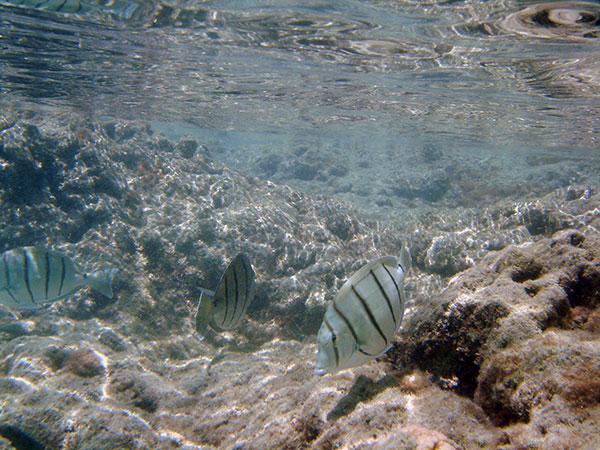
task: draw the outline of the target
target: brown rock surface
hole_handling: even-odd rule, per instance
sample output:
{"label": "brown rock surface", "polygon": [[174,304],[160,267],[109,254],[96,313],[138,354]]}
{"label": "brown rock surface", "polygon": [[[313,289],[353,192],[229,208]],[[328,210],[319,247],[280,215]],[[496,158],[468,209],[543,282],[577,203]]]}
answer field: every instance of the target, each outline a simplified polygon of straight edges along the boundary
{"label": "brown rock surface", "polygon": [[505,430],[506,448],[520,448],[525,445],[547,449],[580,448],[598,436],[597,424],[600,419],[600,329],[598,325],[600,298],[600,235],[595,232],[582,233],[576,230],[564,230],[549,238],[521,247],[511,247],[483,259],[479,264],[456,277],[444,292],[416,311],[403,328],[402,336],[391,355],[396,364],[409,363],[431,372],[441,387],[448,387],[448,380],[453,380],[449,387],[475,400],[495,424]]}

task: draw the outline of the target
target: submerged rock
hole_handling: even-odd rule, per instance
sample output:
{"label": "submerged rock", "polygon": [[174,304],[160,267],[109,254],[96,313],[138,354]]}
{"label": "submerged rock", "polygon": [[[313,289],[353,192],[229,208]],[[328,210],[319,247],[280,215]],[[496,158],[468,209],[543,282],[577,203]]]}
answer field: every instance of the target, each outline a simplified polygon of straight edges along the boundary
{"label": "submerged rock", "polygon": [[[423,448],[454,449],[568,448],[567,443],[593,444],[593,423],[598,423],[597,372],[598,360],[599,221],[597,189],[575,188],[539,199],[516,202],[503,201],[484,210],[435,210],[414,198],[419,212],[400,210],[385,224],[364,217],[345,201],[306,193],[249,176],[217,164],[196,140],[187,137],[175,145],[144,125],[122,122],[65,125],[61,117],[39,123],[18,118],[0,132],[0,207],[6,222],[0,231],[1,246],[48,244],[96,266],[109,264],[119,268],[114,299],[108,300],[87,290],[21,317],[5,313],[0,319],[0,444],[16,448],[231,449]],[[314,376],[315,336],[327,305],[348,276],[367,262],[385,254],[397,255],[406,240],[415,263],[405,285],[410,306],[396,345],[388,355],[373,363],[327,377]],[[257,294],[239,328],[198,341],[191,324],[201,288],[215,286],[226,263],[239,251],[249,255],[257,275]],[[317,183],[321,177],[349,180],[354,174],[330,163],[306,172]],[[22,196],[10,183],[22,180],[21,166],[37,170],[31,193]],[[280,158],[275,173],[291,176],[293,167]],[[454,195],[441,176],[442,198]],[[307,149],[308,162],[315,165],[322,157]]]}
{"label": "submerged rock", "polygon": [[457,276],[444,292],[419,308],[404,325],[400,339],[391,355],[397,365],[412,364],[437,376],[439,386],[444,386],[445,380],[454,379],[452,389],[470,398],[480,405],[496,425],[509,428],[506,435],[509,442],[527,442],[542,448],[580,447],[594,436],[599,400],[597,386],[600,363],[600,329],[598,317],[600,313],[600,234],[591,232],[585,235],[576,230],[566,230],[527,246],[511,247],[490,255],[472,268]]}
{"label": "submerged rock", "polygon": [[396,195],[405,198],[409,200],[419,198],[432,202],[437,202],[441,200],[448,191],[450,187],[450,181],[446,171],[439,169],[427,174],[412,173],[410,178],[400,178],[394,181],[392,192]]}

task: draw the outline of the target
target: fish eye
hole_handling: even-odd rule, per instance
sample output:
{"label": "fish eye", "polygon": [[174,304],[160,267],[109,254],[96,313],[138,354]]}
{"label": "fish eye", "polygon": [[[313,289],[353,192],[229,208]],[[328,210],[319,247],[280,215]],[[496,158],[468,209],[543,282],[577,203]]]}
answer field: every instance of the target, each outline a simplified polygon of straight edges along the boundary
{"label": "fish eye", "polygon": [[337,338],[336,334],[332,334],[331,339],[333,343],[335,343],[337,339]]}

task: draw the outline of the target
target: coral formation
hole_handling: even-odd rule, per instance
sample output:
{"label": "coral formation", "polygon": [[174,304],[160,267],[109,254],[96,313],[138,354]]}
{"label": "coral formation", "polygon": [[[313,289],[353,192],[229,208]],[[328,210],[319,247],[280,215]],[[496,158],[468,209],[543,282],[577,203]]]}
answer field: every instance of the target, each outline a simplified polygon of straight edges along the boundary
{"label": "coral formation", "polygon": [[[0,206],[5,223],[0,231],[0,250],[26,245],[51,245],[94,266],[113,265],[119,268],[112,301],[88,289],[36,311],[19,314],[0,311],[0,447],[19,450],[27,448],[220,449],[351,449],[592,448],[598,443],[600,342],[599,196],[596,187],[580,183],[533,198],[500,199],[481,209],[426,207],[458,196],[461,178],[415,179],[400,193],[384,195],[394,205],[406,201],[406,210],[384,223],[369,218],[340,198],[308,193],[234,170],[213,160],[213,153],[189,135],[174,143],[146,125],[123,121],[93,124],[57,117],[30,117],[3,124],[0,133]],[[393,349],[373,363],[325,377],[314,376],[315,336],[328,302],[350,274],[375,257],[398,253],[404,240],[410,247],[415,265],[405,283],[409,309]],[[241,324],[232,332],[213,334],[201,343],[194,334],[192,320],[201,288],[215,285],[227,262],[239,251],[249,255],[257,275],[257,295]],[[295,156],[308,156],[309,168],[299,168],[297,180],[337,184],[354,175],[352,162],[321,164],[318,155],[307,149]],[[275,173],[290,175],[294,166],[288,159],[264,156],[263,170],[278,160]],[[436,159],[417,151],[415,155],[437,175]],[[366,191],[365,196],[372,205],[380,194]],[[23,179],[31,170],[37,176]]]}

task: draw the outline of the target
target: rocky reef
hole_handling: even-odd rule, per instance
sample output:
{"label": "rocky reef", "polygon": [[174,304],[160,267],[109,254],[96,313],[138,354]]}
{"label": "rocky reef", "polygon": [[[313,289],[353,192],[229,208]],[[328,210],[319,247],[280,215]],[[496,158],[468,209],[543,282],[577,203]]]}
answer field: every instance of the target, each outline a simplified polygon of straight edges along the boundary
{"label": "rocky reef", "polygon": [[599,418],[598,378],[600,365],[600,331],[598,318],[600,302],[600,235],[596,233],[585,234],[569,228],[529,245],[511,247],[487,256],[474,267],[458,275],[441,294],[420,305],[404,326],[401,337],[390,355],[397,367],[413,366],[432,374],[440,386],[447,387],[471,399],[482,409],[493,424],[502,428],[507,444],[542,448],[581,448],[598,437],[596,424]]}
{"label": "rocky reef", "polygon": [[[383,222],[368,217],[341,198],[310,193],[234,170],[215,160],[209,148],[189,134],[174,142],[140,122],[97,122],[72,116],[22,114],[3,120],[0,133],[0,206],[4,220],[0,233],[0,251],[29,244],[58,248],[90,269],[111,265],[119,268],[112,300],[88,289],[33,312],[0,311],[0,448],[13,449],[293,449],[351,449],[594,448],[600,443],[596,425],[600,419],[599,377],[600,195],[585,179],[537,197],[499,198],[476,210],[456,203],[446,209],[434,203],[468,187],[446,182],[438,167],[432,167],[431,181],[441,197],[431,196],[426,180],[397,185],[396,198],[414,197],[414,204]],[[326,307],[345,279],[364,263],[384,254],[397,254],[404,240],[412,250],[414,267],[406,286],[410,309],[392,351],[372,364],[324,377],[314,376],[315,335]],[[231,333],[212,334],[202,343],[193,332],[192,319],[201,287],[213,288],[227,262],[238,252],[247,253],[257,274],[257,295],[243,323]],[[340,178],[351,175],[341,165],[331,164],[326,176]],[[281,166],[282,174],[293,169],[287,162],[260,162],[266,169]],[[310,168],[295,165],[296,177],[311,177]]]}

